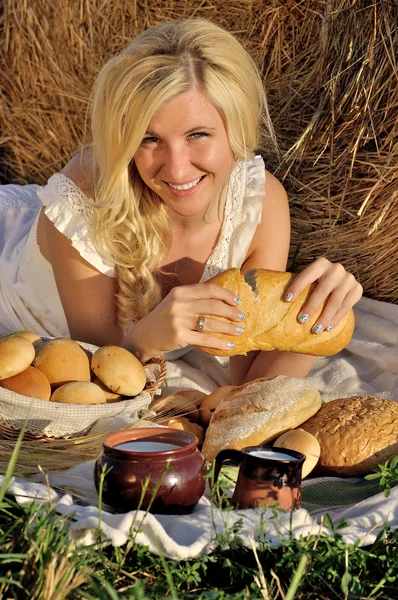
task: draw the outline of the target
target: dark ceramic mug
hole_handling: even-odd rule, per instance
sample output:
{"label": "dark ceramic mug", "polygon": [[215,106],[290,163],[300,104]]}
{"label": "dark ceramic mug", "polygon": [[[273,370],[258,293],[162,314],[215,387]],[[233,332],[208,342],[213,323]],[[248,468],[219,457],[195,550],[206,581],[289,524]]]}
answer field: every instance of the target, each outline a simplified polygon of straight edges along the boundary
{"label": "dark ceramic mug", "polygon": [[[160,514],[185,514],[191,512],[203,494],[205,486],[203,457],[197,448],[197,437],[193,434],[185,431],[156,427],[158,428],[141,428],[120,432],[107,436],[103,442],[103,452],[96,461],[94,472],[95,484],[98,492],[101,473],[105,466],[102,496],[105,503],[119,512],[127,512],[138,508]],[[145,493],[143,490],[149,477],[149,482]]]}
{"label": "dark ceramic mug", "polygon": [[278,508],[289,510],[298,509],[301,505],[301,486],[302,466],[306,457],[301,453],[283,448],[279,448],[263,446],[252,446],[237,450],[227,449],[219,452],[215,460],[215,467],[214,480],[215,482],[225,461],[232,461],[240,464],[237,483],[230,503],[242,509],[260,507],[268,508],[274,505]]}

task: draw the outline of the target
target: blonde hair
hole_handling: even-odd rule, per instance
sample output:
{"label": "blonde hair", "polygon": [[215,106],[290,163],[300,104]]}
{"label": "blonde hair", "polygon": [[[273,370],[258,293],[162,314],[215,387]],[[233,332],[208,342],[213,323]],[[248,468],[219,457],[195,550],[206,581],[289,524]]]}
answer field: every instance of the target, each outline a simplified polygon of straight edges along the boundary
{"label": "blonde hair", "polygon": [[252,158],[262,131],[270,140],[274,138],[262,82],[254,62],[233,35],[214,24],[203,19],[163,22],[143,32],[121,53],[108,61],[99,73],[93,89],[91,106],[92,142],[93,159],[96,175],[94,185],[95,243],[100,252],[116,266],[118,288],[117,299],[119,324],[126,325],[141,318],[156,306],[161,299],[161,290],[154,276],[171,244],[169,221],[159,197],[143,183],[131,160],[138,149],[152,117],[163,103],[194,87],[204,92],[224,117],[230,144],[236,158],[246,161]]}

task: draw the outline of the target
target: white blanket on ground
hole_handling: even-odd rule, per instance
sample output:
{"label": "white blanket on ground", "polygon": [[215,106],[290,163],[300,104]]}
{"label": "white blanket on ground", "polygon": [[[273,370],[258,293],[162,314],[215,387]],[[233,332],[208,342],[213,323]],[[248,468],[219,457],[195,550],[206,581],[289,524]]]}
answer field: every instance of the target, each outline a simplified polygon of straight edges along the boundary
{"label": "white blanket on ground", "polygon": [[[99,519],[98,507],[77,505],[70,494],[61,495],[50,489],[53,504],[59,513],[74,516],[70,528],[70,537],[83,545],[90,545],[96,542],[101,530],[101,539],[115,546],[122,546],[133,536],[137,544],[146,545],[154,553],[174,559],[188,559],[203,554],[211,553],[215,546],[217,536],[222,535],[226,546],[232,537],[231,530],[241,521],[239,534],[244,544],[250,548],[250,538],[256,539],[260,536],[272,549],[280,546],[282,538],[292,536],[296,538],[325,533],[333,535],[332,531],[322,523],[321,519],[313,517],[303,508],[291,513],[287,511],[264,511],[260,509],[236,510],[220,510],[211,504],[207,493],[201,500],[192,514],[183,516],[150,514],[142,511],[133,511],[123,514],[110,514],[103,510]],[[353,543],[359,540],[359,545],[369,545],[373,543],[385,523],[393,529],[398,528],[398,486],[392,490],[388,498],[379,493],[350,507],[329,511],[336,525],[342,518],[349,523],[342,528],[337,531],[346,543]],[[94,491],[92,482],[93,460],[52,478],[53,484],[68,485],[85,489],[87,494]],[[15,495],[18,502],[25,503],[32,499],[48,501],[49,491],[44,485],[16,479],[9,488],[9,492]]]}
{"label": "white blanket on ground", "polygon": [[[269,511],[265,513],[258,509],[235,511],[221,511],[215,508],[205,495],[191,515],[179,516],[145,514],[140,511],[118,515],[102,512],[100,525],[96,506],[79,506],[70,494],[61,495],[52,490],[54,504],[60,513],[75,515],[69,532],[73,538],[82,536],[79,543],[88,544],[93,542],[100,526],[105,539],[117,547],[126,542],[132,525],[138,532],[135,536],[136,543],[148,545],[151,551],[176,559],[185,559],[209,552],[214,548],[216,535],[230,529],[241,518],[243,525],[241,536],[245,544],[250,545],[250,536],[256,537],[261,532],[265,533],[271,547],[278,547],[282,535],[297,537],[320,533],[319,513],[316,518],[303,509],[290,513],[277,512],[277,517]],[[318,360],[309,377],[327,400],[361,394],[369,394],[398,401],[398,306],[363,298],[356,309],[356,329],[353,339],[347,348],[337,356]],[[346,542],[360,541],[361,545],[372,544],[384,523],[394,529],[398,528],[398,485],[387,499],[379,493],[350,507],[328,510],[336,521],[344,519],[350,523],[338,531]],[[193,350],[182,360],[175,360],[169,367],[169,392],[175,388],[196,387],[207,392],[227,382],[228,369],[215,364],[206,354],[197,365],[197,351]],[[87,462],[61,474],[50,473],[50,484],[84,490],[86,494],[95,494],[93,482],[93,462]],[[48,488],[37,483],[16,480],[10,488],[20,502],[31,501],[32,496],[48,500]]]}

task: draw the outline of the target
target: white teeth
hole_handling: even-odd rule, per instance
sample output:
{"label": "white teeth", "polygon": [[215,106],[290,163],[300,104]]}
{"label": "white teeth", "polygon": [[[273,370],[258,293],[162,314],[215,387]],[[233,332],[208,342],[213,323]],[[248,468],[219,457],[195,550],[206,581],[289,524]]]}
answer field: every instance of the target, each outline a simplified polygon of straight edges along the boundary
{"label": "white teeth", "polygon": [[192,188],[198,184],[201,179],[201,177],[198,178],[198,179],[190,183],[181,185],[173,185],[169,183],[167,184],[174,189],[179,190],[187,190]]}

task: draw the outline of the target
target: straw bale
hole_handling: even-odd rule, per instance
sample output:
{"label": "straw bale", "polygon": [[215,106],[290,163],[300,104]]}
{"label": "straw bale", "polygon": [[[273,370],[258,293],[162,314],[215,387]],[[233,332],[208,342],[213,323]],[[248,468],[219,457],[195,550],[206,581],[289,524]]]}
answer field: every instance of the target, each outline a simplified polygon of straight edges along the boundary
{"label": "straw bale", "polygon": [[396,0],[371,3],[366,0],[202,0],[135,0],[129,3],[118,0],[34,0],[4,0],[1,66],[2,71],[0,117],[1,135],[0,173],[3,181],[43,183],[55,170],[60,169],[79,145],[89,137],[86,125],[88,93],[96,73],[107,58],[124,47],[134,35],[151,25],[173,18],[205,17],[231,30],[250,51],[262,71],[280,147],[280,156],[263,145],[262,150],[269,169],[283,180],[291,199],[292,224],[291,267],[298,271],[319,255],[341,262],[359,278],[368,296],[391,302],[398,302],[398,264],[394,251],[398,244],[398,168],[398,101],[397,86],[398,6]]}

